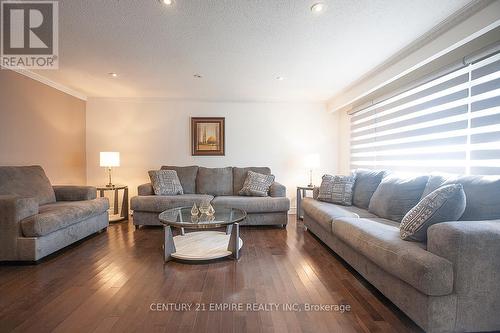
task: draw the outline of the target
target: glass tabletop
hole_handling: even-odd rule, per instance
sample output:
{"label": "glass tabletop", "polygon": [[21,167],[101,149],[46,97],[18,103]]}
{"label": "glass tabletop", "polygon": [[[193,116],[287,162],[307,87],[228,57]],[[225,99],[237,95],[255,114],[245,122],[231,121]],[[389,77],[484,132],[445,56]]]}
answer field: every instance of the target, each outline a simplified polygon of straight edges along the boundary
{"label": "glass tabletop", "polygon": [[115,185],[110,186],[106,185],[100,185],[96,186],[96,189],[99,190],[119,190],[127,188],[127,185],[117,184]]}
{"label": "glass tabletop", "polygon": [[216,209],[214,215],[210,216],[204,214],[200,214],[193,216],[191,214],[191,207],[181,207],[179,208],[170,209],[160,213],[159,218],[162,223],[168,225],[196,229],[215,228],[225,226],[239,222],[245,219],[247,214],[244,210],[231,208],[220,208]]}

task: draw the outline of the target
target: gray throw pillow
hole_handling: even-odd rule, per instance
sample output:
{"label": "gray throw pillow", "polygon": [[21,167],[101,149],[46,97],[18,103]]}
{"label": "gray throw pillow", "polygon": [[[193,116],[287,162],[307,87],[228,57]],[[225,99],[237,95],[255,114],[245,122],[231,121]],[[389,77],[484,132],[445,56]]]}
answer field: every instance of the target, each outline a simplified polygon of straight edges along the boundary
{"label": "gray throw pillow", "polygon": [[266,175],[258,173],[252,171],[248,171],[247,176],[244,183],[242,189],[238,193],[239,195],[244,196],[258,196],[263,197],[267,196],[271,185],[273,184],[275,179],[274,175]]}
{"label": "gray throw pillow", "polygon": [[322,182],[319,189],[318,200],[348,206],[352,205],[352,198],[353,188],[355,181],[355,176],[340,176],[324,175],[322,178]]}
{"label": "gray throw pillow", "polygon": [[148,172],[155,195],[180,195],[184,194],[182,186],[177,175],[177,172],[173,170],[152,170]]}
{"label": "gray throw pillow", "polygon": [[402,220],[400,227],[400,237],[404,240],[423,242],[427,241],[427,230],[431,225],[442,222],[452,221],[456,221],[461,217],[465,210],[466,202],[466,198],[465,193],[461,184],[452,184],[443,186],[430,193],[425,197],[414,207],[406,214]]}

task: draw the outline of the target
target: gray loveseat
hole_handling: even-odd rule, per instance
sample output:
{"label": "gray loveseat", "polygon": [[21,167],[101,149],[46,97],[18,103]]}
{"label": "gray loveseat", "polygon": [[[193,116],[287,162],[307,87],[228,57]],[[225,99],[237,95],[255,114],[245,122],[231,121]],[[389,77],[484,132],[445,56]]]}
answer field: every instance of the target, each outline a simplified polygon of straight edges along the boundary
{"label": "gray loveseat", "polygon": [[96,188],[87,186],[51,186],[50,182],[40,166],[28,166],[20,167],[0,166],[0,261],[36,261],[58,250],[90,235],[108,227],[108,212],[109,204],[107,198],[96,198]]}
{"label": "gray loveseat", "polygon": [[256,167],[240,168],[236,167],[214,168],[209,168],[194,166],[162,166],[162,168],[176,171],[184,191],[184,195],[166,196],[156,196],[150,183],[138,186],[138,196],[131,198],[131,208],[133,212],[134,225],[161,225],[158,216],[162,211],[173,208],[185,206],[192,206],[194,202],[198,205],[205,199],[210,200],[215,209],[220,208],[239,208],[247,211],[247,218],[240,224],[245,225],[287,225],[287,213],[291,204],[286,196],[286,187],[276,182],[272,184],[268,197],[258,197],[238,196],[238,192],[242,187],[249,170],[264,174],[271,174],[271,170],[266,167]]}
{"label": "gray loveseat", "polygon": [[[353,192],[353,206],[341,206],[308,198],[303,200],[304,220],[305,226],[348,263],[427,332],[500,331],[500,177],[454,176],[447,179],[441,176],[432,175],[403,180],[394,175],[389,176],[384,172],[359,170]],[[459,221],[439,223],[430,227],[427,233],[427,243],[405,241],[400,238],[399,227],[400,220],[392,220],[378,216],[374,212],[385,215],[406,205],[403,210],[408,209],[421,198],[443,184],[462,183],[467,199],[466,209]],[[372,200],[382,178],[386,195]],[[317,189],[313,195],[317,199]]]}

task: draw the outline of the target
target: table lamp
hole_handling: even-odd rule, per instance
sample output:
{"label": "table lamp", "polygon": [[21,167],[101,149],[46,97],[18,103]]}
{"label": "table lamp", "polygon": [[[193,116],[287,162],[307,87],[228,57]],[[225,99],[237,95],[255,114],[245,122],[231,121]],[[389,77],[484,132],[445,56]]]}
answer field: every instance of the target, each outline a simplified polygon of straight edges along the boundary
{"label": "table lamp", "polygon": [[309,170],[309,176],[310,180],[308,185],[309,187],[313,187],[313,183],[312,179],[313,173],[313,169],[318,168],[320,165],[320,158],[319,154],[310,154],[305,157],[305,161],[304,161],[306,166]]}
{"label": "table lamp", "polygon": [[109,187],[113,187],[112,181],[111,170],[112,172],[112,167],[119,167],[120,165],[120,156],[119,152],[100,152],[100,166],[102,167],[106,167],[108,171],[109,183],[105,186]]}

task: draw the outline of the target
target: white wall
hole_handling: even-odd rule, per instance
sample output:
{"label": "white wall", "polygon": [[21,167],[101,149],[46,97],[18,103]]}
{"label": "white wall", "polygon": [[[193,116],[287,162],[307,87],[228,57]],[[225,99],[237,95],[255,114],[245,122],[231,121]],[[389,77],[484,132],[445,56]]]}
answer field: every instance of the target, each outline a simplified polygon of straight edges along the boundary
{"label": "white wall", "polygon": [[[321,167],[315,173],[315,183],[319,184],[321,175],[326,172],[335,174],[338,170],[338,114],[327,113],[324,103],[233,103],[159,100],[103,99],[88,99],[87,106],[87,174],[88,184],[94,185],[105,183],[105,170],[99,167],[99,151],[119,151],[121,155],[121,166],[114,171],[115,181],[129,186],[132,195],[136,194],[138,185],[149,181],[147,171],[165,164],[176,165],[197,165],[209,167],[238,166],[270,166],[278,181],[286,185],[293,207],[295,207],[295,186],[308,184],[308,173],[303,164],[303,157],[310,153],[320,153]],[[219,116],[226,117],[226,155],[219,157],[191,157],[190,128],[190,120],[191,116]]]}

